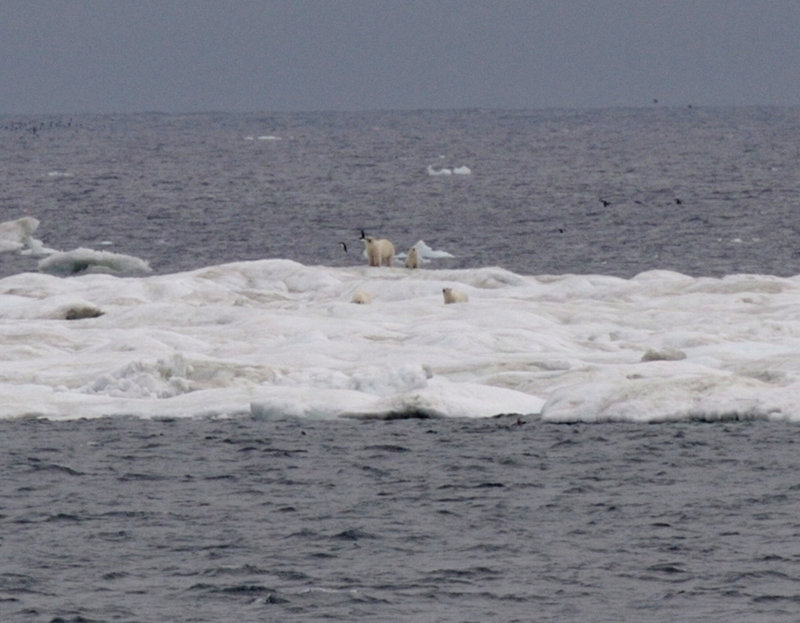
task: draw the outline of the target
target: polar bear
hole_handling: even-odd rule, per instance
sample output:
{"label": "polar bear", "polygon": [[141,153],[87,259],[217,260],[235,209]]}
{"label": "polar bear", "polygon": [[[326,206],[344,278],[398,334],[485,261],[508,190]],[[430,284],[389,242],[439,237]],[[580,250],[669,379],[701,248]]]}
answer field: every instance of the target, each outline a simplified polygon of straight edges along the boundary
{"label": "polar bear", "polygon": [[419,268],[420,264],[420,258],[418,253],[415,247],[411,247],[408,252],[405,262],[405,267],[411,269],[415,269]]}
{"label": "polar bear", "polygon": [[391,266],[395,251],[393,244],[388,239],[378,239],[371,236],[365,236],[363,239],[368,260],[369,266],[383,266],[381,265]]}
{"label": "polar bear", "polygon": [[463,303],[468,301],[468,297],[466,293],[459,291],[454,290],[451,288],[447,287],[442,290],[445,304],[459,303]]}
{"label": "polar bear", "polygon": [[359,290],[353,294],[351,299],[351,303],[360,304],[369,304],[372,302],[373,298],[371,293],[367,291],[363,290]]}

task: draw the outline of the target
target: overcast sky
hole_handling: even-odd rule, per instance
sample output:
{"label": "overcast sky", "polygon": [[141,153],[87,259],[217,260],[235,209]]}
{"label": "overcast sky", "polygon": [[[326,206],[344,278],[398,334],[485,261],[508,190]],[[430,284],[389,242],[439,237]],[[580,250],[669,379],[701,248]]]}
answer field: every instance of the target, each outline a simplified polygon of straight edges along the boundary
{"label": "overcast sky", "polygon": [[0,0],[0,113],[105,112],[284,111],[443,108],[506,108],[648,106],[656,99],[663,105],[800,105],[800,0],[93,0]]}

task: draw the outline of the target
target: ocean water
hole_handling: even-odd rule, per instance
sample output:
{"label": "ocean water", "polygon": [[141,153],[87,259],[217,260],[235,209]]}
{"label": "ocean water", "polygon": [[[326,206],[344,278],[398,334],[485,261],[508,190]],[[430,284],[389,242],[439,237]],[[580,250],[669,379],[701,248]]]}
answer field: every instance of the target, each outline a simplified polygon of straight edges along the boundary
{"label": "ocean water", "polygon": [[[796,209],[800,187],[800,109],[651,108],[585,111],[493,111],[0,117],[2,192],[0,199],[0,553],[0,620],[5,621],[645,621],[794,620],[800,602],[795,431],[800,415],[800,288]],[[390,269],[366,266],[361,232],[392,239],[398,256]],[[420,270],[403,268],[403,256],[413,244],[424,257]],[[465,303],[444,305],[446,286],[468,295]],[[352,304],[359,292],[369,293],[371,304]]]}

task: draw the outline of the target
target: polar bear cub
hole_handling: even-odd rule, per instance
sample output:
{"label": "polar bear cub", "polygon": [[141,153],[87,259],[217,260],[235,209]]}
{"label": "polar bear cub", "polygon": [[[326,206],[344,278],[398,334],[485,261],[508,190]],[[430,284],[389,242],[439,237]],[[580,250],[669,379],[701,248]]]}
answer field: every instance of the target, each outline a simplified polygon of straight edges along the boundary
{"label": "polar bear cub", "polygon": [[419,254],[415,247],[411,247],[408,252],[405,262],[405,267],[411,269],[415,269],[419,268],[421,262]]}
{"label": "polar bear cub", "polygon": [[468,297],[466,293],[460,291],[454,290],[451,288],[447,287],[442,290],[445,305],[446,304],[459,303],[464,303],[468,301]]}
{"label": "polar bear cub", "polygon": [[366,236],[362,239],[365,245],[368,262],[370,266],[391,266],[395,251],[393,244],[388,239],[378,239],[371,236]]}

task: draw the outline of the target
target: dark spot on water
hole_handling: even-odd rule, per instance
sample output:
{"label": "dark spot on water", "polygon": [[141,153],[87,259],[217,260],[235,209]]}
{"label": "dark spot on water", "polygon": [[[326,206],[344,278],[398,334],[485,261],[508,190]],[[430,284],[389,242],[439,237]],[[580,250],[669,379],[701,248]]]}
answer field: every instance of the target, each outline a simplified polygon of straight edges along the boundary
{"label": "dark spot on water", "polygon": [[126,473],[119,477],[120,482],[133,481],[151,481],[155,482],[162,481],[167,479],[167,477],[160,474],[144,473],[130,473]]}
{"label": "dark spot on water", "polygon": [[123,579],[129,575],[128,573],[117,571],[106,573],[101,577],[105,580],[110,581],[119,579]]}
{"label": "dark spot on water", "polygon": [[333,539],[348,541],[358,541],[364,539],[374,539],[375,536],[360,529],[355,528],[353,529],[348,529],[332,536]]}
{"label": "dark spot on water", "polygon": [[45,521],[50,522],[78,522],[83,521],[81,517],[77,515],[68,513],[57,513],[46,518]]}
{"label": "dark spot on water", "polygon": [[672,575],[673,574],[682,574],[687,573],[683,567],[676,563],[662,563],[648,567],[647,570],[650,571]]}
{"label": "dark spot on water", "polygon": [[410,451],[409,448],[402,446],[387,444],[379,444],[377,445],[372,445],[364,447],[367,450],[379,450],[387,452],[397,453]]}
{"label": "dark spot on water", "polygon": [[272,594],[274,589],[268,588],[260,585],[244,584],[242,585],[236,585],[225,587],[220,587],[215,589],[217,592],[231,594],[258,594],[267,593]]}

